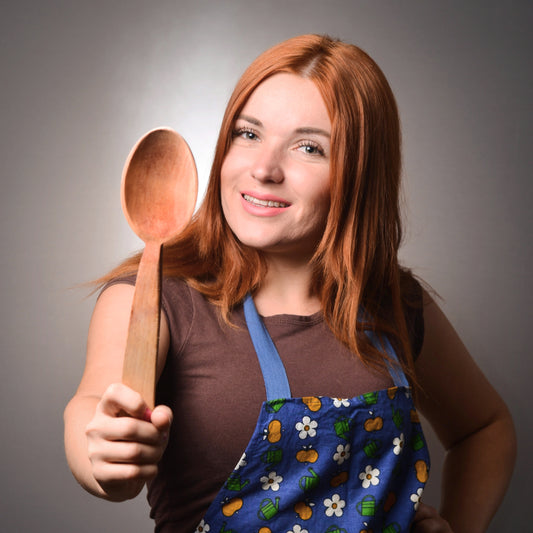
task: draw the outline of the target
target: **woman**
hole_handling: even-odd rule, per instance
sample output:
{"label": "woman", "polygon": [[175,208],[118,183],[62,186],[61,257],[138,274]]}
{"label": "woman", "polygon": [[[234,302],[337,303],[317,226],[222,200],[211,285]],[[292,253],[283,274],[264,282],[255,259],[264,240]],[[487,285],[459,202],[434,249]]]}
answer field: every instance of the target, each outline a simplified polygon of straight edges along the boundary
{"label": "woman", "polygon": [[[400,129],[397,109],[390,87],[376,64],[360,49],[326,37],[307,35],[280,43],[257,58],[238,82],[224,116],[205,201],[184,234],[165,253],[162,315],[157,370],[157,407],[151,412],[138,394],[119,383],[138,256],[124,263],[101,281],[107,286],[98,299],[89,330],[86,368],[77,392],[65,411],[67,458],[75,476],[87,490],[100,497],[118,502],[135,496],[148,481],[148,495],[157,531],[323,532],[328,531],[484,531],[503,496],[512,471],[515,451],[513,423],[504,403],[482,375],[445,317],[408,271],[399,267],[397,253],[401,238],[399,203],[400,173]],[[440,513],[419,501],[428,472],[427,452],[406,379],[414,386],[417,408],[427,417],[447,450]]]}

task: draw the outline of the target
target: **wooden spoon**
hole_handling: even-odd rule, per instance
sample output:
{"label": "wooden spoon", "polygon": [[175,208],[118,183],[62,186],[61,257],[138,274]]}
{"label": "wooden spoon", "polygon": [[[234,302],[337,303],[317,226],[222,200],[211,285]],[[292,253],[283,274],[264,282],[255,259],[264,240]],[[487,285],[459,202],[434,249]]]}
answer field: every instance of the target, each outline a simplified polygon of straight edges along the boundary
{"label": "wooden spoon", "polygon": [[140,393],[150,408],[154,408],[157,355],[159,338],[161,274],[161,254],[164,243],[174,238],[191,219],[196,202],[198,185],[196,168],[193,156],[185,140],[176,132],[168,128],[159,128],[149,132],[138,141],[129,155],[123,171],[121,194],[122,209],[130,226],[145,244],[137,275],[123,366],[123,383]]}

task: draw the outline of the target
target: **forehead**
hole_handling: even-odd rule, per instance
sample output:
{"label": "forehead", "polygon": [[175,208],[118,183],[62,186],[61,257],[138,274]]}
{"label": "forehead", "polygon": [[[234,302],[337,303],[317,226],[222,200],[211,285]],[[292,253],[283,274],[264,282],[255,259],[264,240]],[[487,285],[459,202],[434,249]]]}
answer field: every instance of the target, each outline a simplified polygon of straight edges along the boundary
{"label": "forehead", "polygon": [[308,126],[313,126],[330,129],[330,119],[325,103],[317,86],[312,80],[290,73],[278,73],[268,78],[258,85],[256,89],[251,94],[243,108],[242,113],[248,115],[261,115],[257,117],[262,122],[270,117],[277,122],[282,118],[284,122],[303,122]]}

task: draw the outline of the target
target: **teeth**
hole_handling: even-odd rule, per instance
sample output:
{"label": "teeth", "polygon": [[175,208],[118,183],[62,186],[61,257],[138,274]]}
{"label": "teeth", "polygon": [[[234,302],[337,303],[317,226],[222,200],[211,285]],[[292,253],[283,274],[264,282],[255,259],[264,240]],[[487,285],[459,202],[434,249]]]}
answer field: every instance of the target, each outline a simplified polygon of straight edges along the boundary
{"label": "teeth", "polygon": [[244,194],[243,196],[245,200],[253,204],[254,205],[265,207],[274,207],[279,208],[288,207],[288,204],[287,204],[280,202],[269,200],[261,200],[251,196]]}

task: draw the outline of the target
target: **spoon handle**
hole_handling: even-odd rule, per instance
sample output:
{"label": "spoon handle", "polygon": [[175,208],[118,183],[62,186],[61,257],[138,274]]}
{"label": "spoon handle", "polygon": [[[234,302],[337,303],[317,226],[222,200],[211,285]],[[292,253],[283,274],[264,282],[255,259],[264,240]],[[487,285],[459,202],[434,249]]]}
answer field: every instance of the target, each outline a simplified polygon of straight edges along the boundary
{"label": "spoon handle", "polygon": [[129,324],[128,335],[123,365],[123,383],[141,394],[150,409],[154,409],[155,397],[155,385],[157,358],[159,339],[161,275],[160,263],[162,244],[156,241],[147,241],[140,263],[136,280],[134,296]]}

